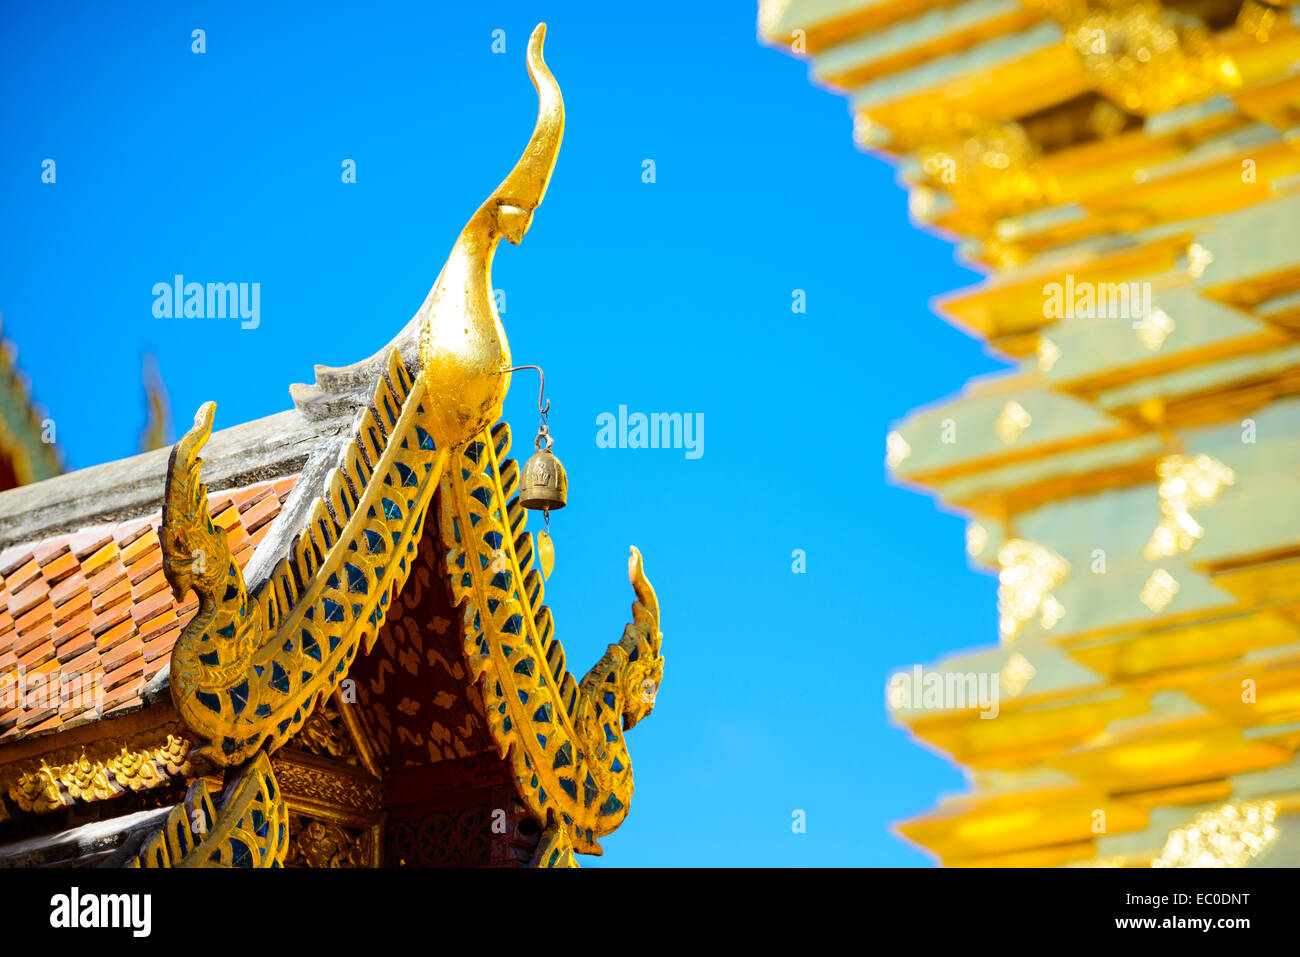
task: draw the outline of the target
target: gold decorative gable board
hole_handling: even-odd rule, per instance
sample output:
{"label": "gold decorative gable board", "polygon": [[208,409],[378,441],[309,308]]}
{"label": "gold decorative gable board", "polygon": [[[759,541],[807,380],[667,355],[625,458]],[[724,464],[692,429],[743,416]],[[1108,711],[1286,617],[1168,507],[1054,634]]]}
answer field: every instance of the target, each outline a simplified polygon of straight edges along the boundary
{"label": "gold decorative gable board", "polygon": [[525,527],[525,514],[514,495],[520,474],[516,463],[506,458],[511,431],[503,423],[470,445],[443,482],[438,526],[446,552],[444,561],[455,604],[460,605],[464,651],[473,675],[479,678],[490,731],[502,756],[510,758],[519,792],[535,819],[548,825],[561,820],[576,851],[601,854],[596,838],[616,830],[628,812],[633,789],[631,763],[623,733],[652,711],[663,670],[657,598],[642,570],[640,553],[633,547],[628,573],[637,599],[623,637],[578,684],[566,669],[564,649],[555,636],[551,612],[543,603],[543,580],[534,563],[532,541]]}
{"label": "gold decorative gable board", "polygon": [[213,404],[201,408],[195,427],[177,445],[168,482],[163,524],[164,570],[178,599],[192,586],[200,598],[199,612],[178,638],[172,657],[172,695],[179,713],[206,743],[199,753],[217,765],[237,764],[268,740],[272,750],[297,731],[342,678],[361,644],[371,646],[382,623],[391,594],[402,586],[445,457],[415,420],[423,410],[423,388],[408,375],[397,349],[390,352],[388,372],[376,383],[372,405],[361,412],[354,435],[327,482],[328,498],[318,499],[307,526],[256,593],[249,595],[238,565],[231,559],[224,532],[210,521],[197,453],[211,430]]}
{"label": "gold decorative gable board", "polygon": [[[201,778],[192,785],[183,803],[173,809],[166,822],[147,838],[130,866],[162,867],[189,866],[313,867],[380,867],[383,794],[381,782],[357,765],[290,746],[280,749],[269,762],[262,751],[241,769],[219,804],[211,798],[209,781]],[[319,734],[310,734],[311,721],[294,743],[310,748],[318,746]],[[325,751],[350,751],[332,738]],[[191,837],[183,838],[180,830],[188,819]],[[267,831],[267,821],[273,827],[286,826],[284,833]]]}

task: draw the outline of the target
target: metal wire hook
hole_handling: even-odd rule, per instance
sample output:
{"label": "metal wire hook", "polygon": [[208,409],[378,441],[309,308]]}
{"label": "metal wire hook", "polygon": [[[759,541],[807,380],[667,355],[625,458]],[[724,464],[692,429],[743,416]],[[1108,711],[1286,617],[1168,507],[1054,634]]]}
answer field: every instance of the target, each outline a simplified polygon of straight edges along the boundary
{"label": "metal wire hook", "polygon": [[538,405],[539,413],[544,416],[548,413],[550,404],[549,399],[543,404],[545,381],[545,377],[544,372],[540,366],[534,365],[521,365],[505,370],[503,374],[510,373],[526,369],[534,369],[538,371],[541,381],[539,391]]}

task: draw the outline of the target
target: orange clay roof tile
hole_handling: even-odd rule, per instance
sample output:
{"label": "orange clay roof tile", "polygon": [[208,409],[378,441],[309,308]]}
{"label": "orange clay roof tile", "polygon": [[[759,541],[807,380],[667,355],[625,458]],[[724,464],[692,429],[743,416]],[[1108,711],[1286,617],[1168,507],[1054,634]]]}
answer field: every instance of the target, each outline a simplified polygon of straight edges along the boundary
{"label": "orange clay roof tile", "polygon": [[114,563],[120,551],[115,542],[110,540],[97,549],[89,556],[82,559],[81,574],[88,578],[97,574],[101,569]]}
{"label": "orange clay roof tile", "polygon": [[32,559],[39,565],[45,565],[69,550],[67,541],[54,540],[41,543],[32,550]]}
{"label": "orange clay roof tile", "polygon": [[250,536],[245,528],[240,524],[236,524],[227,531],[227,544],[232,554],[237,555],[249,541]]}
{"label": "orange clay roof tile", "polygon": [[31,560],[30,550],[24,550],[23,546],[11,546],[0,552],[0,577],[9,578],[24,565]]}
{"label": "orange clay roof tile", "polygon": [[11,593],[16,593],[21,591],[31,584],[39,579],[39,564],[29,557],[27,562],[6,577]]}
{"label": "orange clay roof tile", "polygon": [[211,493],[209,497],[209,510],[212,515],[218,514],[229,506],[233,500],[233,492],[226,491],[226,492]]}
{"label": "orange clay roof tile", "polygon": [[9,596],[6,604],[8,612],[16,620],[45,599],[49,591],[49,585],[38,578],[16,593]]}
{"label": "orange clay roof tile", "polygon": [[51,705],[31,713],[32,717],[29,722],[19,721],[20,727],[24,733],[34,734],[57,727],[61,724],[56,706]]}
{"label": "orange clay roof tile", "polygon": [[237,505],[241,513],[247,512],[250,508],[268,498],[276,496],[272,485],[267,484],[254,489],[249,489],[250,494],[244,496],[241,500],[237,501]]}
{"label": "orange clay roof tile", "polygon": [[[142,637],[146,642],[177,625],[178,620],[178,613],[175,608],[174,604],[168,604],[161,613],[140,622],[138,626]],[[170,599],[170,591],[167,595]]]}
{"label": "orange clay roof tile", "polygon": [[105,694],[103,703],[104,713],[108,714],[120,708],[124,708],[133,705],[138,701],[140,693],[143,689],[145,681],[143,675]]}
{"label": "orange clay roof tile", "polygon": [[108,672],[103,681],[103,686],[106,691],[116,688],[124,682],[143,674],[144,661],[142,657],[143,645],[136,639],[121,648],[120,653],[116,652],[104,658],[104,667]]}
{"label": "orange clay roof tile", "polygon": [[41,632],[30,632],[26,634],[19,632],[14,639],[12,645],[14,652],[20,659],[27,655],[33,647],[43,644],[48,644],[53,647],[47,633]]}
{"label": "orange clay roof tile", "polygon": [[43,598],[41,602],[36,605],[29,611],[15,622],[15,629],[19,636],[23,636],[44,624],[52,621],[54,607],[47,598]]}
{"label": "orange clay roof tile", "polygon": [[98,642],[96,638],[89,630],[83,629],[70,636],[56,648],[61,662],[66,663],[75,661],[87,652],[93,650],[98,652]]}
{"label": "orange clay roof tile", "polygon": [[250,503],[255,501],[266,493],[266,485],[259,487],[251,487],[239,490],[232,494],[232,502],[236,508],[241,510],[246,507]]}
{"label": "orange clay roof tile", "polygon": [[97,636],[97,642],[102,654],[106,656],[110,650],[137,634],[134,622],[130,619],[129,610],[126,620],[119,623]]}
{"label": "orange clay roof tile", "polygon": [[56,657],[56,652],[53,646],[47,643],[40,643],[29,648],[19,655],[18,664],[29,674]]}
{"label": "orange clay roof tile", "polygon": [[66,579],[51,589],[49,597],[56,607],[63,608],[72,600],[83,593],[89,601],[89,591],[85,580],[79,576],[75,575]]}
{"label": "orange clay roof tile", "polygon": [[118,526],[114,533],[114,538],[119,548],[123,550],[153,527],[154,521],[149,519],[136,519],[125,522]]}
{"label": "orange clay roof tile", "polygon": [[95,613],[91,607],[91,598],[88,591],[82,591],[61,605],[56,606],[52,619],[56,630],[62,630],[63,626],[69,622],[80,620],[84,614],[84,620],[86,624],[94,617]]}
{"label": "orange clay roof tile", "polygon": [[159,615],[165,610],[171,608],[173,602],[173,598],[169,590],[161,590],[143,599],[138,599],[133,595],[134,604],[131,610],[131,615],[137,626],[143,625]]}
{"label": "orange clay roof tile", "polygon": [[250,536],[249,543],[253,548],[257,547],[265,537],[271,526],[269,522],[259,528]]}
{"label": "orange clay roof tile", "polygon": [[113,541],[112,529],[101,526],[86,529],[72,534],[69,539],[69,547],[76,558],[84,563],[85,559]]}
{"label": "orange clay roof tile", "polygon": [[[73,658],[61,654],[60,661],[60,670],[66,680],[96,669],[100,666],[100,655],[96,644],[92,641],[81,647],[85,648]],[[88,637],[89,633],[83,633]]]}
{"label": "orange clay roof tile", "polygon": [[112,563],[101,566],[96,572],[90,573],[87,579],[88,589],[92,596],[97,596],[119,581],[125,580],[125,569],[114,560]]}
{"label": "orange clay roof tile", "polygon": [[156,548],[153,552],[143,556],[127,567],[127,577],[133,586],[138,584],[156,573],[162,572],[162,553],[160,548]]}
{"label": "orange clay roof tile", "polygon": [[178,628],[161,633],[151,640],[144,641],[142,655],[144,661],[151,662],[155,660],[161,655],[170,655],[170,651],[175,641],[176,635],[170,632],[174,630],[178,632]]}
{"label": "orange clay roof tile", "polygon": [[[172,647],[198,606],[192,591],[176,602],[162,572],[162,552],[158,537],[161,515],[148,517],[84,529],[31,545],[13,546],[0,553],[0,678],[8,677],[21,664],[27,675],[46,674],[52,682],[90,674],[103,692],[102,713],[138,705],[146,682],[169,666]],[[237,563],[244,565],[267,532],[296,480],[289,477],[211,496],[217,524],[227,529],[228,544]],[[16,707],[0,708],[0,744],[95,717],[94,701],[50,704],[42,692]]]}
{"label": "orange clay roof tile", "polygon": [[89,627],[90,631],[97,635],[104,633],[122,621],[130,619],[129,589],[123,587],[118,597],[113,604],[106,605],[91,621]]}
{"label": "orange clay roof tile", "polygon": [[65,580],[79,568],[79,563],[75,556],[69,551],[65,551],[51,561],[41,566],[42,575],[52,587]]}
{"label": "orange clay roof tile", "polygon": [[146,577],[137,579],[132,582],[132,596],[134,601],[139,601],[159,591],[170,587],[167,582],[160,559],[153,571]]}
{"label": "orange clay roof tile", "polygon": [[128,568],[134,564],[143,556],[152,551],[156,551],[159,544],[158,536],[152,527],[148,527],[145,532],[123,547],[121,555],[121,561]]}
{"label": "orange clay roof tile", "polygon": [[57,646],[80,632],[88,630],[90,624],[95,618],[94,611],[87,606],[76,611],[69,617],[61,621],[55,621],[55,628],[51,636],[52,643]]}
{"label": "orange clay roof tile", "polygon": [[244,526],[249,532],[253,532],[267,525],[278,514],[280,507],[280,502],[277,496],[268,495],[250,508],[241,513],[241,519]]}

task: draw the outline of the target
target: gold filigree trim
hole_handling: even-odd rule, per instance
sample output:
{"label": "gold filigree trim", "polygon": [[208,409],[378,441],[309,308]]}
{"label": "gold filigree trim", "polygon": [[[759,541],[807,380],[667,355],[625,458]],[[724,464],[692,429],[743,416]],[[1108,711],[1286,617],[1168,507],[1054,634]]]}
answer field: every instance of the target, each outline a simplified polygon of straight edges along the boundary
{"label": "gold filigree trim", "polygon": [[79,748],[65,748],[0,770],[0,787],[22,811],[40,813],[59,809],[79,801],[90,802],[111,798],[129,791],[137,792],[157,787],[190,774],[189,745],[177,724],[134,734],[124,739],[109,739]]}
{"label": "gold filigree trim", "polygon": [[336,759],[352,765],[358,764],[358,757],[350,734],[335,703],[338,697],[337,693],[333,698],[324,702],[309,718],[293,742],[297,746],[319,756]]}
{"label": "gold filigree trim", "polygon": [[296,760],[287,751],[279,753],[274,761],[276,776],[288,799],[296,803],[295,799],[348,811],[376,812],[382,809],[383,803],[382,787],[379,781],[364,779],[340,769],[336,770],[309,765]]}

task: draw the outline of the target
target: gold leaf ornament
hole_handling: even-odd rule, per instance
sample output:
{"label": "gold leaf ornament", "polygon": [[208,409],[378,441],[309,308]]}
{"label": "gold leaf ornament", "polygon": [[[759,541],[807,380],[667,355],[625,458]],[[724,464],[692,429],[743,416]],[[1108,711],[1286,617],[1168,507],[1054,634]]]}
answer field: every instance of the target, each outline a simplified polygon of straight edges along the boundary
{"label": "gold leaf ornament", "polygon": [[553,541],[546,530],[542,530],[537,533],[537,551],[541,572],[544,579],[549,580],[554,566],[555,556]]}

